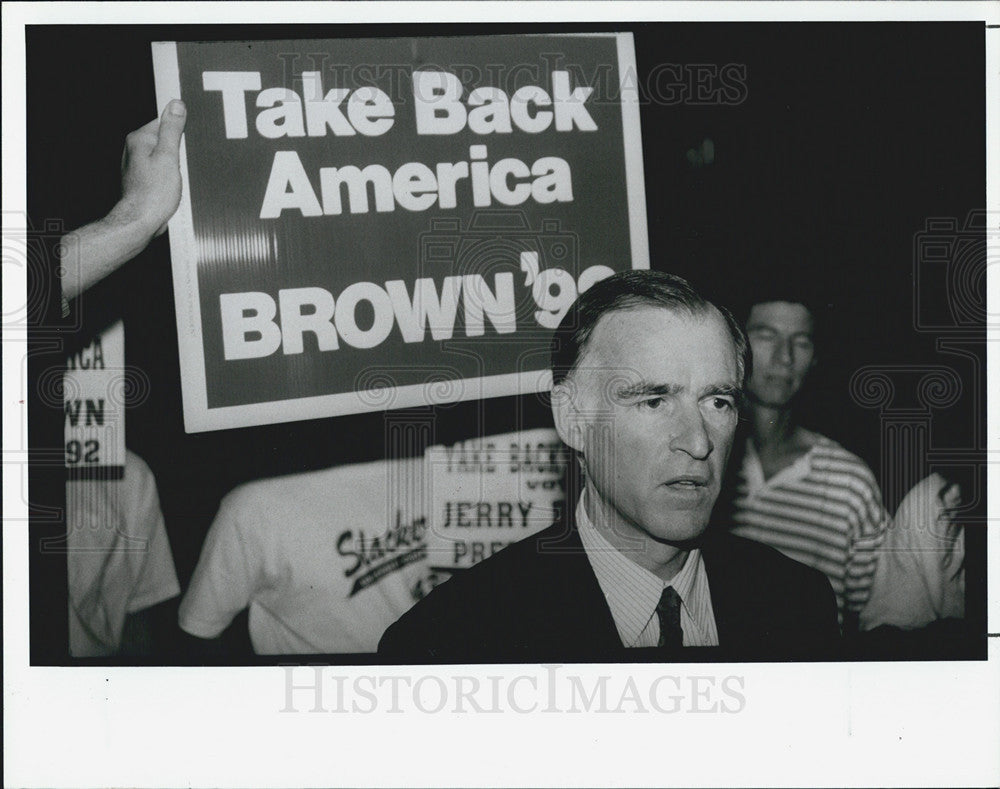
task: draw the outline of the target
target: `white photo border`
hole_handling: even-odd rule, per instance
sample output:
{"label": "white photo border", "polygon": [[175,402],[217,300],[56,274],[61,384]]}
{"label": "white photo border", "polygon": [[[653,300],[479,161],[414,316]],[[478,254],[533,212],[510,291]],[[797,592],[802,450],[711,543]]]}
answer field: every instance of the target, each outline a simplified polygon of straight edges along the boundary
{"label": "white photo border", "polygon": [[[398,667],[324,668],[324,689],[376,677],[378,707],[371,713],[310,712],[309,701],[296,701],[300,713],[283,712],[290,674],[283,668],[64,668],[28,665],[28,533],[26,524],[27,384],[24,379],[25,337],[9,330],[4,338],[4,509],[3,554],[5,785],[56,786],[573,785],[999,785],[996,743],[1000,741],[999,594],[988,600],[989,660],[957,663],[747,664],[672,667],[690,707],[692,677],[743,677],[728,698],[745,697],[738,714],[545,713],[551,670],[544,667],[438,667],[431,672]],[[240,4],[240,17],[260,23],[317,22],[387,23],[449,21],[508,22],[514,18],[540,22],[587,21],[878,21],[987,20],[987,209],[1000,209],[1000,6],[987,3],[793,3],[580,3],[568,8],[565,3]],[[25,24],[231,22],[235,6],[223,3],[7,4],[3,5],[3,193],[5,246],[18,210],[26,208],[25,141]],[[439,679],[451,691],[460,676],[500,677],[503,691],[531,713],[477,714],[421,712],[406,698],[394,713],[389,693],[395,676],[415,678],[428,675],[429,700]],[[4,316],[24,302],[26,272],[8,263],[5,251],[3,279]],[[997,387],[988,387],[989,458],[1000,452]],[[993,528],[988,534],[989,590],[1000,589],[1000,539]],[[577,666],[572,671],[589,688],[605,673],[622,683],[623,669]],[[662,673],[662,666],[627,669],[643,695]],[[995,342],[989,342],[988,381],[1000,379]],[[998,272],[988,271],[989,308],[997,310]],[[1000,489],[996,462],[988,469],[988,491]],[[997,495],[988,502],[988,521],[1000,517]],[[294,674],[292,683],[308,684],[309,676]]]}

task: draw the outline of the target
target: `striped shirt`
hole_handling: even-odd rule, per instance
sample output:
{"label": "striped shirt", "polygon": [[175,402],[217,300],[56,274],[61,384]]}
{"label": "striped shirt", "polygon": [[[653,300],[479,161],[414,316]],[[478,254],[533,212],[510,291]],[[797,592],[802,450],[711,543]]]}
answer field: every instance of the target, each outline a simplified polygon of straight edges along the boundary
{"label": "striped shirt", "polygon": [[816,444],[792,464],[765,480],[761,463],[750,439],[737,485],[733,519],[735,534],[773,547],[796,561],[821,571],[828,577],[836,595],[841,624],[846,612],[859,612],[869,598],[877,563],[877,550],[886,533],[887,517],[879,488],[872,473],[864,462],[832,440],[819,435]]}
{"label": "striped shirt", "polygon": [[671,585],[681,598],[681,622],[684,646],[718,646],[718,636],[705,567],[699,549],[690,551],[681,570],[671,579],[665,582],[651,572],[641,567],[609,543],[589,520],[581,497],[576,510],[578,530],[586,553],[607,601],[623,644],[627,647],[652,647],[658,644],[660,628],[656,607],[665,588]]}

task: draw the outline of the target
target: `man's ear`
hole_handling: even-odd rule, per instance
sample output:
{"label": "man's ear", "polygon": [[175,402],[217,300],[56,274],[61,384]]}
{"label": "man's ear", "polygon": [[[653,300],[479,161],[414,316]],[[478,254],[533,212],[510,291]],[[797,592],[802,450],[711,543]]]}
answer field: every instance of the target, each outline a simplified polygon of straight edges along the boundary
{"label": "man's ear", "polygon": [[578,403],[579,394],[575,385],[571,379],[567,379],[552,388],[551,401],[554,422],[556,430],[561,440],[568,446],[574,450],[582,453],[584,448],[584,427]]}

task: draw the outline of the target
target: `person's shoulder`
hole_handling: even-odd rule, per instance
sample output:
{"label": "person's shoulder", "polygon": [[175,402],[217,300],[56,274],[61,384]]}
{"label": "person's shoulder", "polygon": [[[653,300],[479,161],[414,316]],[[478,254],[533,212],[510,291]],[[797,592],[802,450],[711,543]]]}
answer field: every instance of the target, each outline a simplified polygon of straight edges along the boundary
{"label": "person's shoulder", "polygon": [[470,568],[461,570],[446,582],[438,586],[410,612],[418,608],[426,609],[455,600],[462,600],[480,604],[481,591],[489,598],[496,599],[495,592],[501,589],[518,596],[524,590],[537,592],[540,582],[552,582],[552,560],[565,550],[571,551],[574,547],[564,545],[565,527],[560,524],[548,528],[509,545]]}
{"label": "person's shoulder", "polygon": [[159,496],[156,476],[146,461],[131,449],[126,449],[126,455],[122,490],[120,498],[123,519],[129,523],[129,531],[146,535],[165,534],[164,519]]}
{"label": "person's shoulder", "polygon": [[819,457],[862,466],[867,469],[867,464],[858,456],[833,439],[817,432],[807,430],[799,427],[799,435],[802,441],[807,444],[810,450]]}
{"label": "person's shoulder", "polygon": [[123,470],[121,499],[127,508],[135,507],[157,501],[157,483],[154,473],[146,461],[139,455],[130,449],[126,448],[125,460]]}
{"label": "person's shoulder", "polygon": [[773,587],[779,580],[790,586],[830,587],[828,579],[823,573],[788,557],[776,549],[762,543],[737,536],[727,531],[712,534],[706,543],[704,553],[710,556],[720,556],[741,571],[767,580]]}
{"label": "person's shoulder", "polygon": [[239,484],[227,493],[221,500],[213,522],[213,528],[217,530],[233,529],[250,534],[269,528],[273,524],[285,525],[304,501],[307,492],[302,473],[278,477],[258,479]]}
{"label": "person's shoulder", "polygon": [[221,509],[247,514],[266,515],[275,511],[279,512],[284,511],[286,507],[299,505],[303,502],[314,499],[316,491],[321,489],[339,469],[334,468],[300,472],[252,480],[239,484],[226,494],[222,501]]}
{"label": "person's shoulder", "polygon": [[844,447],[836,441],[820,434],[806,431],[811,437],[810,459],[812,467],[819,470],[846,473],[858,478],[868,485],[877,490],[878,486],[874,475],[867,463],[857,455]]}
{"label": "person's shoulder", "polygon": [[562,576],[557,567],[559,556],[576,549],[567,543],[565,525],[557,524],[508,546],[470,568],[459,571],[420,600],[387,629],[379,645],[379,652],[389,656],[420,658],[461,654],[467,647],[460,642],[499,638],[501,633],[516,627],[517,612],[523,612],[536,601],[547,598],[547,588],[555,595]]}
{"label": "person's shoulder", "polygon": [[[706,541],[703,551],[714,606],[728,621],[728,628],[738,630],[746,641],[740,648],[752,651],[756,649],[780,659],[811,653],[829,656],[835,648],[839,633],[836,598],[829,579],[821,572],[791,559],[771,547],[723,532]],[[752,632],[745,629],[751,621],[754,625]],[[753,645],[763,634],[765,642]]]}
{"label": "person's shoulder", "polygon": [[217,516],[244,517],[260,513],[262,507],[275,500],[275,494],[280,490],[280,486],[275,485],[273,480],[255,480],[240,484],[228,492],[221,500]]}
{"label": "person's shoulder", "polygon": [[384,492],[395,480],[408,482],[419,480],[423,465],[422,458],[418,457],[341,465],[262,478],[242,483],[227,494],[226,499],[230,504],[251,507],[261,505],[268,511],[291,508],[297,511],[328,507],[339,509],[349,509],[360,515],[371,506],[371,502],[384,500]]}
{"label": "person's shoulder", "polygon": [[780,565],[785,561],[792,561],[775,549],[763,543],[744,538],[725,530],[710,531],[702,550],[710,555],[721,554],[735,561],[747,561],[756,564],[775,562]]}
{"label": "person's shoulder", "polygon": [[148,463],[138,454],[132,450],[126,447],[125,455],[124,474],[126,478],[130,477],[134,477],[142,479],[153,479],[154,475]]}

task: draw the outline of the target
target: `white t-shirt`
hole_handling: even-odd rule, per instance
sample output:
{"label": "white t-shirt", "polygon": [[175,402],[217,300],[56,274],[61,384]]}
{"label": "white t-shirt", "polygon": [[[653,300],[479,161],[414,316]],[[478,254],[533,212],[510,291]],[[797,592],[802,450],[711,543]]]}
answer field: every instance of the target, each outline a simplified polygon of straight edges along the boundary
{"label": "white t-shirt", "polygon": [[67,514],[67,557],[69,608],[69,636],[70,654],[75,657],[95,657],[115,654],[119,650],[125,617],[178,595],[180,591],[157,494],[155,479],[148,466],[138,455],[127,450],[123,478],[116,480],[69,480],[66,486]]}
{"label": "white t-shirt", "polygon": [[215,638],[229,625],[236,614],[249,606],[249,631],[254,651],[259,654],[357,653],[374,652],[383,631],[428,591],[431,582],[426,563],[426,515],[422,457],[336,467],[324,470],[258,481],[243,485],[226,496],[208,534],[192,580],[179,609],[180,628],[201,638]]}
{"label": "white t-shirt", "polygon": [[955,522],[954,512],[962,500],[958,485],[950,485],[941,474],[933,473],[916,485],[901,502],[881,549],[870,598],[860,614],[860,626],[863,631],[886,625],[907,629],[921,628],[938,619],[963,618],[965,610],[964,527]]}

